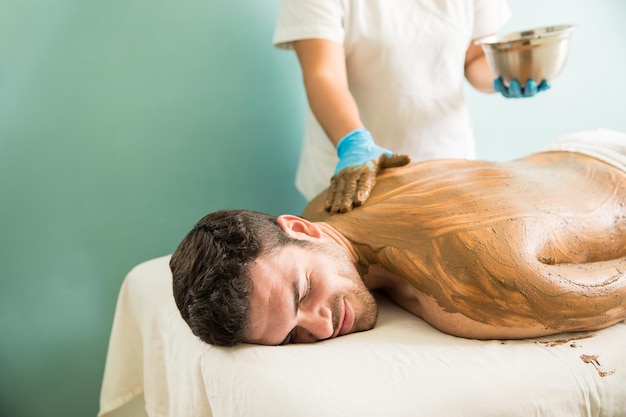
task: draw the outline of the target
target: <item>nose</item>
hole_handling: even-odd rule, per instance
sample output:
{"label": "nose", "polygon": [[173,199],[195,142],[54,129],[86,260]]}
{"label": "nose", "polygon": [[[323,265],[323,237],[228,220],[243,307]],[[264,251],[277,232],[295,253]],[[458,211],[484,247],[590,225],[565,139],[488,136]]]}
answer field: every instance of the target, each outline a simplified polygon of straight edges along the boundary
{"label": "nose", "polygon": [[310,343],[329,338],[333,335],[334,330],[331,310],[325,306],[318,306],[317,308],[309,310],[300,309],[299,311],[298,330],[296,336],[296,343]]}

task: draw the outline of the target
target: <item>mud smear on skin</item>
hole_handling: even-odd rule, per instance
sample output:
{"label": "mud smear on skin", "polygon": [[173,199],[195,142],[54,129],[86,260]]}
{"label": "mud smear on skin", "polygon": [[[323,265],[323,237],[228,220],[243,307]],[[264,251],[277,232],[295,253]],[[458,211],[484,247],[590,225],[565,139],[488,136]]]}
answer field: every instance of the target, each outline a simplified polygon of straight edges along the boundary
{"label": "mud smear on skin", "polygon": [[534,155],[524,159],[502,164],[477,161],[429,161],[381,173],[367,203],[347,214],[331,215],[323,211],[323,194],[305,209],[304,218],[326,222],[339,231],[353,244],[364,266],[376,264],[404,279],[421,293],[435,300],[444,312],[460,314],[475,322],[501,328],[536,328],[547,334],[594,329],[620,321],[626,314],[626,225],[623,202],[626,198],[625,174],[594,159],[575,154],[554,152]]}

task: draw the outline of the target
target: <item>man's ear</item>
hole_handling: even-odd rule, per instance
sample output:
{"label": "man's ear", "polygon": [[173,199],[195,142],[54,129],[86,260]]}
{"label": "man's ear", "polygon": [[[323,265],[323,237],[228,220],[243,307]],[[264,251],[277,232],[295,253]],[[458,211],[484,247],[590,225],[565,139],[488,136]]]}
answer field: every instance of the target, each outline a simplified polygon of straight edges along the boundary
{"label": "man's ear", "polygon": [[292,215],[282,215],[277,217],[277,222],[288,235],[294,238],[300,238],[307,237],[320,238],[322,235],[321,229],[314,223],[300,217]]}

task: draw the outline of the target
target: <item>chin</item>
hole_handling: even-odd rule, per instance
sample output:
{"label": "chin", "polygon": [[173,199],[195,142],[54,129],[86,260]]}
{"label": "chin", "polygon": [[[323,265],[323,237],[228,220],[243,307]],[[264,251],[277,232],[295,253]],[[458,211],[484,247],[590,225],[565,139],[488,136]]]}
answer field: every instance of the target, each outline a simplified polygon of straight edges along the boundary
{"label": "chin", "polygon": [[363,307],[363,311],[359,315],[356,326],[354,331],[358,332],[370,330],[374,328],[377,322],[378,316],[378,306],[372,297],[372,303],[366,303]]}

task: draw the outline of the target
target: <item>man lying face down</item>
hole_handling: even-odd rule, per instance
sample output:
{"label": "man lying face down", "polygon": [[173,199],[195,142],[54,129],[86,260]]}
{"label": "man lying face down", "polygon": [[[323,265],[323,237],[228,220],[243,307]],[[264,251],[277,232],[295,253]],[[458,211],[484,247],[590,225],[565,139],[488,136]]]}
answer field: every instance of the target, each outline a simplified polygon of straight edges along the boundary
{"label": "man lying face down", "polygon": [[377,305],[370,291],[381,290],[396,303],[443,332],[466,338],[487,339],[530,338],[563,332],[600,329],[626,319],[626,135],[602,130],[594,141],[577,140],[576,136],[566,137],[543,152],[506,163],[460,160],[443,160],[423,162],[381,172],[366,204],[342,215],[326,213],[322,195],[307,206],[302,217],[286,215],[276,217],[245,210],[218,211],[203,217],[184,239],[170,260],[175,300],[182,316],[196,335],[209,344],[231,346],[242,342],[269,345],[314,342],[373,328],[377,320]]}

